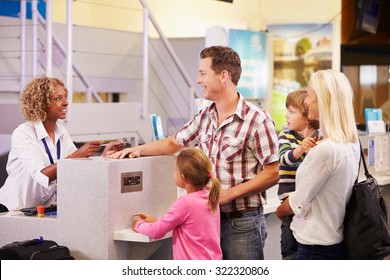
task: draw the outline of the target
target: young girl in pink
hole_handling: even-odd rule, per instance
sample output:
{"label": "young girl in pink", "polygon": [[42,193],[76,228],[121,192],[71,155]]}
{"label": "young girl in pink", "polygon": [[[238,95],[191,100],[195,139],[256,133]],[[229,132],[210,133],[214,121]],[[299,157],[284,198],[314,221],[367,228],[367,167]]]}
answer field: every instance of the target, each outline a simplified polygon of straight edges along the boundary
{"label": "young girl in pink", "polygon": [[222,260],[222,252],[220,246],[220,214],[218,200],[219,202],[220,183],[217,178],[212,175],[212,164],[205,154],[199,150],[194,148],[190,148],[182,151],[178,156],[176,162],[176,167],[174,173],[174,179],[177,186],[186,190],[187,194],[180,196],[169,209],[163,217],[159,218],[155,218],[145,213],[136,213],[133,222],[133,229],[138,232],[149,236],[156,239],[161,238],[168,232],[172,230],[173,256],[175,260]]}

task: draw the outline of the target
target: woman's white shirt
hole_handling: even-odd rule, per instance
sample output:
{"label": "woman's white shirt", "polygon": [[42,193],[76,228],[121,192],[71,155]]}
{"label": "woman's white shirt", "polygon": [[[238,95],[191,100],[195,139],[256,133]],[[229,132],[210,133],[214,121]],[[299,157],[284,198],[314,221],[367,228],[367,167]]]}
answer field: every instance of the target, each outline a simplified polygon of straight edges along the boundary
{"label": "woman's white shirt", "polygon": [[290,194],[289,201],[291,207],[295,215],[291,224],[291,228],[297,241],[302,244],[311,245],[333,245],[342,242],[343,238],[343,222],[346,204],[351,195],[353,184],[357,177],[360,154],[360,150],[359,143],[351,143],[345,144],[339,143],[335,143],[330,140],[324,140],[311,150],[309,152],[305,159],[298,169],[296,176],[296,191]]}
{"label": "woman's white shirt", "polygon": [[12,135],[12,144],[6,168],[8,175],[4,185],[0,190],[0,203],[6,206],[10,211],[45,204],[53,198],[56,189],[57,179],[49,182],[49,178],[40,171],[51,164],[48,154],[41,139],[45,139],[52,158],[55,164],[57,161],[57,142],[60,141],[60,152],[59,159],[65,158],[72,153],[77,150],[65,127],[57,123],[55,129],[55,139],[54,143],[47,133],[41,121],[37,122],[26,122],[18,126],[14,131]]}

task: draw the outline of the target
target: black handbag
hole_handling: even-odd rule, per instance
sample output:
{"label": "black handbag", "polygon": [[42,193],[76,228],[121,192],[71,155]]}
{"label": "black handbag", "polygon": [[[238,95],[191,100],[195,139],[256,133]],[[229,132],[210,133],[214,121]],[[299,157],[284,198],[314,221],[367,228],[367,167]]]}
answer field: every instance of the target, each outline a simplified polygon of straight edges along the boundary
{"label": "black handbag", "polygon": [[378,260],[390,255],[390,231],[387,222],[387,206],[382,196],[378,185],[375,179],[369,172],[366,163],[362,147],[360,142],[360,151],[361,155],[360,160],[364,165],[366,180],[358,183],[358,177],[354,184],[351,197],[346,208],[346,213],[344,221],[344,240],[346,251],[346,258],[352,260]]}

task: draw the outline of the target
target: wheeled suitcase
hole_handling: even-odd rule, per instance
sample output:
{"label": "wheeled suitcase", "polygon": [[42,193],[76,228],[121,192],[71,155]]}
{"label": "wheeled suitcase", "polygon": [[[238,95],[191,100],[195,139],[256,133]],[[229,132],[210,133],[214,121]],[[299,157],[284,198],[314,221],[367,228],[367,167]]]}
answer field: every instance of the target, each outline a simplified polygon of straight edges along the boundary
{"label": "wheeled suitcase", "polygon": [[45,240],[41,237],[42,238],[36,239],[23,241],[21,242],[19,241],[8,244],[0,248],[0,260],[74,260],[70,253],[69,249],[67,247],[58,245],[55,241],[49,240]]}

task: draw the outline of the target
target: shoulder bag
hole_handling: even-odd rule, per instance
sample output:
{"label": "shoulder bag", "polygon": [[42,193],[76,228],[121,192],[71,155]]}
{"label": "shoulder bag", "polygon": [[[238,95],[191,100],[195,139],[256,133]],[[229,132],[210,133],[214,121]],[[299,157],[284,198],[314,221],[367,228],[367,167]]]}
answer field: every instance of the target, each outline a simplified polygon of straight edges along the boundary
{"label": "shoulder bag", "polygon": [[354,260],[362,259],[363,260],[376,260],[384,258],[390,254],[390,231],[387,222],[387,208],[386,203],[381,195],[379,187],[374,177],[369,172],[366,163],[362,147],[360,142],[360,162],[362,161],[364,166],[366,179],[359,183],[357,177],[354,184],[351,197],[346,207],[346,213],[344,221],[344,240],[347,259]]}

